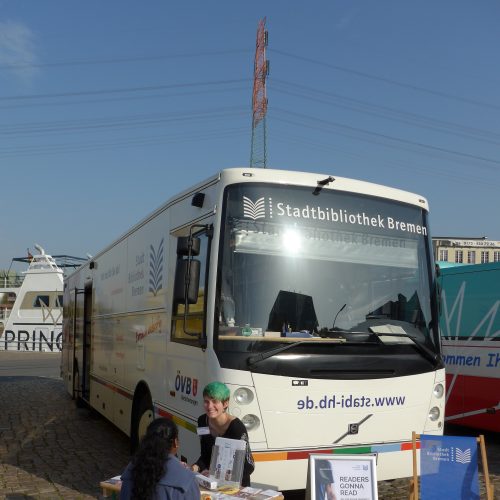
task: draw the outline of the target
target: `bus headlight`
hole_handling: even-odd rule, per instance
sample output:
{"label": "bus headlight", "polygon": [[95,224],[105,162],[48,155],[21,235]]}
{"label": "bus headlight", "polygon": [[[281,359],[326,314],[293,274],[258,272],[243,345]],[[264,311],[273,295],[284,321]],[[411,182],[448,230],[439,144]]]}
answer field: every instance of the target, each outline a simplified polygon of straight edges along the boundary
{"label": "bus headlight", "polygon": [[250,414],[246,414],[241,420],[242,422],[245,426],[248,431],[253,430],[259,427],[260,425],[260,420],[256,415]]}
{"label": "bus headlight", "polygon": [[430,420],[434,422],[435,421],[440,417],[440,411],[438,407],[434,407],[429,411],[429,415],[428,416]]}
{"label": "bus headlight", "polygon": [[246,388],[242,387],[239,387],[234,393],[234,399],[238,404],[242,405],[246,405],[250,404],[253,400],[254,396],[252,391]]}
{"label": "bus headlight", "polygon": [[433,393],[434,391],[434,396],[437,398],[441,398],[444,394],[444,386],[440,383],[438,383],[435,387]]}

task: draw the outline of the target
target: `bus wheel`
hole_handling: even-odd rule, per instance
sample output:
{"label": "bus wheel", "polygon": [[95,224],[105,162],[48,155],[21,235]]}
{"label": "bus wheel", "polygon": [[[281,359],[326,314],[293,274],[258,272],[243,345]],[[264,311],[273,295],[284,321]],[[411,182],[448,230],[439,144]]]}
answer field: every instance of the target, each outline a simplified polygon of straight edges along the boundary
{"label": "bus wheel", "polygon": [[131,434],[131,452],[134,453],[137,449],[140,441],[145,434],[147,428],[154,418],[154,412],[151,397],[148,393],[142,393],[139,397],[134,406],[133,415]]}

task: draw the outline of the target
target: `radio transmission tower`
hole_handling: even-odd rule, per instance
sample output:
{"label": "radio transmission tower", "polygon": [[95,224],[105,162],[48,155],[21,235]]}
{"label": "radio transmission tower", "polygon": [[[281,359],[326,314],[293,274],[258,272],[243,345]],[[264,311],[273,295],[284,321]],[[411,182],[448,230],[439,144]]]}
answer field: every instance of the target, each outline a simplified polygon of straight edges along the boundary
{"label": "radio transmission tower", "polygon": [[269,73],[269,62],[266,58],[266,49],[268,42],[268,33],[265,29],[266,17],[259,21],[257,32],[256,47],[254,67],[254,78],[252,100],[252,130],[250,167],[266,167],[267,156],[266,143],[266,116],[267,108],[266,85],[266,78]]}

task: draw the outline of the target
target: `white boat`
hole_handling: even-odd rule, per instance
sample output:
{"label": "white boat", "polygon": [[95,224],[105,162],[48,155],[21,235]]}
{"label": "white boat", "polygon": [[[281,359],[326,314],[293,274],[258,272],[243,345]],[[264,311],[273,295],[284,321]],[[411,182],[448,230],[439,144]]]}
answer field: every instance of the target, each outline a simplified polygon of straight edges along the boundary
{"label": "white boat", "polygon": [[[14,258],[12,262],[23,262],[28,264],[28,269],[20,274],[6,273],[0,279],[0,350],[17,351],[60,352],[62,348],[63,280],[64,274],[63,267],[76,267],[86,260],[75,257],[65,256],[53,256],[46,254],[42,247],[35,245],[38,254],[22,258]],[[63,263],[58,265],[56,258],[62,259]]]}

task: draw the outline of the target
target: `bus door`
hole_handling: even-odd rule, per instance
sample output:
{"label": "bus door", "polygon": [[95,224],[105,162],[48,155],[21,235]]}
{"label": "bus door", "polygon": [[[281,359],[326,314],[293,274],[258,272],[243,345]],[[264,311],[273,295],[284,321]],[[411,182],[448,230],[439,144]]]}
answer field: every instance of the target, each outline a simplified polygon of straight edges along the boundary
{"label": "bus door", "polygon": [[80,401],[89,402],[90,372],[91,332],[92,291],[92,283],[87,283],[83,289],[75,289],[74,302],[74,313],[73,330],[74,334],[73,347],[73,397]]}
{"label": "bus door", "polygon": [[62,342],[63,346],[61,360],[61,372],[63,375],[66,389],[69,393],[74,394],[74,379],[72,370],[74,365],[74,345],[75,331],[74,327],[75,323],[75,312],[76,290],[72,288],[65,296],[63,302],[63,331]]}
{"label": "bus door", "polygon": [[82,365],[83,369],[81,391],[82,398],[89,403],[90,377],[91,349],[92,331],[91,333],[92,321],[92,282],[87,282],[84,289],[83,308],[83,337],[82,341],[83,347]]}
{"label": "bus door", "polygon": [[171,253],[176,260],[175,267],[176,271],[173,295],[171,332],[167,350],[167,362],[168,406],[179,413],[196,418],[203,412],[200,402],[201,381],[206,380],[207,374],[207,306],[206,296],[209,280],[208,273],[213,230],[211,224],[199,224],[189,227],[189,235],[185,231],[173,235]]}
{"label": "bus door", "polygon": [[75,288],[74,293],[74,301],[73,305],[74,309],[73,314],[73,324],[72,328],[73,332],[73,391],[72,389],[73,398],[77,399],[77,403],[81,399],[82,394],[83,360],[83,326],[84,322],[83,318],[84,290],[82,289]]}

